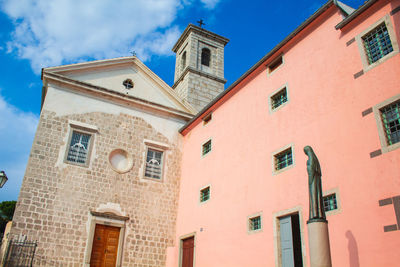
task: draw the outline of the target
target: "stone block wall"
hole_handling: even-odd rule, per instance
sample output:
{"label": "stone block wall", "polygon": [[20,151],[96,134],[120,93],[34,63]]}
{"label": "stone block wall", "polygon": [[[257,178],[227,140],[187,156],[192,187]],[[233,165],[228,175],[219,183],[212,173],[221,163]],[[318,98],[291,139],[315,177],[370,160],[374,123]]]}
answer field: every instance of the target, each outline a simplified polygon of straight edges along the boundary
{"label": "stone block wall", "polygon": [[[12,234],[25,234],[30,238],[38,241],[37,255],[41,260],[41,266],[84,266],[85,249],[92,240],[88,240],[90,210],[95,210],[101,205],[108,203],[119,206],[124,216],[128,216],[123,245],[122,266],[165,266],[166,248],[173,245],[180,178],[181,151],[177,145],[169,141],[162,133],[158,132],[147,122],[141,118],[123,114],[116,115],[99,112],[72,115],[58,116],[53,112],[43,110],[35,137],[15,213]],[[98,127],[98,132],[94,134],[94,142],[89,167],[82,167],[64,163],[62,159],[66,150],[69,131],[69,119]],[[170,147],[164,154],[164,178],[161,182],[141,178],[145,160],[146,148],[143,139],[164,143]],[[120,174],[112,170],[108,161],[109,153],[116,148],[122,148],[133,155],[133,167],[128,173]]]}

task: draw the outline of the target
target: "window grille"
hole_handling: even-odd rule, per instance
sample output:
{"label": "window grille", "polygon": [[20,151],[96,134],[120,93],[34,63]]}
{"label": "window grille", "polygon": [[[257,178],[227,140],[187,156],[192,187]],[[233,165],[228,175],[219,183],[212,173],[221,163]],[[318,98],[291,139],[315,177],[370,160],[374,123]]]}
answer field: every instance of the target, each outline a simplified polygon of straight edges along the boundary
{"label": "window grille", "polygon": [[391,145],[400,142],[400,101],[391,104],[380,109],[382,120],[387,141],[388,145]]}
{"label": "window grille", "polygon": [[200,192],[200,202],[204,202],[210,199],[210,187],[207,187],[203,189]]}
{"label": "window grille", "polygon": [[203,48],[201,54],[201,64],[206,66],[210,66],[211,52],[208,48]]}
{"label": "window grille", "polygon": [[67,161],[82,164],[86,164],[88,159],[89,146],[91,137],[91,135],[75,131],[73,131],[69,148],[67,157]]}
{"label": "window grille", "polygon": [[159,179],[161,179],[162,171],[162,158],[163,152],[149,148],[148,147],[147,153],[146,164],[145,173],[145,177]]}
{"label": "window grille", "polygon": [[381,58],[393,51],[393,49],[389,34],[387,29],[385,23],[382,23],[371,31],[362,37],[365,49],[366,55],[368,59],[369,65],[377,61]]}
{"label": "window grille", "polygon": [[127,79],[123,81],[123,84],[126,89],[130,89],[133,88],[134,85],[132,81],[133,80]]}
{"label": "window grille", "polygon": [[332,195],[325,196],[324,195],[323,200],[324,208],[325,212],[337,209],[337,205],[336,194],[330,194]]}
{"label": "window grille", "polygon": [[275,109],[280,106],[286,102],[287,102],[287,92],[286,88],[284,88],[277,93],[271,97],[271,103],[272,109]]}
{"label": "window grille", "polygon": [[203,143],[202,150],[202,154],[203,156],[210,152],[212,147],[211,140],[207,141],[204,145]]}
{"label": "window grille", "polygon": [[249,230],[251,231],[260,230],[261,228],[261,216],[257,216],[257,217],[250,218],[249,221]]}
{"label": "window grille", "polygon": [[276,155],[275,156],[275,170],[280,170],[293,164],[292,153],[292,149],[290,148]]}

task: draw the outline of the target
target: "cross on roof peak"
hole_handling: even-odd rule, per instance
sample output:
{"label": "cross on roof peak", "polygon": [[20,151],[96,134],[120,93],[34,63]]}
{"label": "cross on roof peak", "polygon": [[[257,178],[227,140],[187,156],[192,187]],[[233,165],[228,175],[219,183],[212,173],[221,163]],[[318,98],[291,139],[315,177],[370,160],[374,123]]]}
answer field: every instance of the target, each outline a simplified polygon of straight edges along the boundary
{"label": "cross on roof peak", "polygon": [[203,25],[205,25],[205,24],[203,20],[204,19],[201,19],[198,21],[197,22],[202,29]]}

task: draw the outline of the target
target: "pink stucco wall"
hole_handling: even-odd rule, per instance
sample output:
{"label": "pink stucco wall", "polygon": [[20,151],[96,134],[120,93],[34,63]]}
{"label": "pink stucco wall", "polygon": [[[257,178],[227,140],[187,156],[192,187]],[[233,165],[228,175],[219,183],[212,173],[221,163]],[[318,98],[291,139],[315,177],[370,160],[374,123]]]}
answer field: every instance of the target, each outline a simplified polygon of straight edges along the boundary
{"label": "pink stucco wall", "polygon": [[[379,207],[378,200],[400,195],[400,149],[371,158],[369,153],[381,148],[376,121],[373,113],[363,117],[361,112],[400,93],[400,55],[398,54],[356,79],[352,76],[363,68],[357,43],[346,46],[347,42],[400,5],[398,1],[380,1],[341,31],[334,28],[343,18],[333,6],[279,51],[284,53],[284,64],[271,75],[267,75],[265,67],[260,68],[231,92],[236,92],[213,112],[212,121],[205,126],[198,123],[184,135],[184,145],[179,206],[175,247],[170,249],[167,261],[169,266],[179,266],[179,241],[182,236],[195,233],[195,267],[225,266],[256,267],[276,265],[276,244],[274,228],[274,213],[295,208],[300,209],[304,265],[309,267],[309,255],[306,222],[308,218],[308,196],[306,162],[307,158],[302,150],[305,145],[312,145],[320,161],[323,175],[323,191],[337,189],[341,209],[338,213],[328,216],[333,266],[367,267],[386,266],[399,266],[400,231],[384,232],[383,226],[397,223],[393,205]],[[294,166],[276,175],[272,175],[272,154],[288,144],[294,145]],[[271,93],[286,84],[288,89],[289,102],[276,112],[270,113],[267,100]],[[248,234],[247,227],[248,215],[262,212],[263,229],[260,233]],[[211,199],[205,203],[199,204],[199,190],[207,185],[211,185]],[[396,39],[400,40],[400,12],[389,17],[396,31]],[[201,154],[202,144],[212,138],[212,151],[203,158]]]}

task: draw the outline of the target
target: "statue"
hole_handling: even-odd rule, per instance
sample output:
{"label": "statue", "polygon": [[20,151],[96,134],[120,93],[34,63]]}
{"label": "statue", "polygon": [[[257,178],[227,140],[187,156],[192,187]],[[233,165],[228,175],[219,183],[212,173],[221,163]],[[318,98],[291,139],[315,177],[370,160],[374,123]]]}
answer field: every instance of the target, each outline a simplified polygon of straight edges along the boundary
{"label": "statue", "polygon": [[310,146],[305,146],[304,149],[305,154],[308,156],[307,165],[308,178],[309,190],[309,221],[314,220],[318,220],[326,221],[325,211],[323,205],[322,187],[321,178],[321,170],[319,162],[313,150]]}

